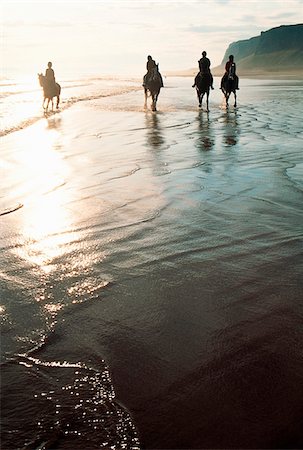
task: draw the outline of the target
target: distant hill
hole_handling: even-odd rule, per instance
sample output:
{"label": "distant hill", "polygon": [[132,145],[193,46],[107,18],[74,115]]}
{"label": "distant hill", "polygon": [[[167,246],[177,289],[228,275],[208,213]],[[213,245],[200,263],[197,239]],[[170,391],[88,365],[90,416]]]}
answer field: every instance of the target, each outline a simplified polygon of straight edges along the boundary
{"label": "distant hill", "polygon": [[302,71],[303,76],[303,24],[280,26],[261,33],[260,36],[250,38],[250,39],[238,41],[230,44],[226,51],[221,64],[219,67],[221,72],[224,67],[229,55],[233,53],[237,67],[238,74],[265,72],[280,72],[284,73]]}
{"label": "distant hill", "polygon": [[[213,74],[218,76],[223,74],[225,65],[229,55],[233,53],[237,67],[237,73],[241,76],[275,76],[290,75],[303,77],[303,24],[297,24],[295,25],[283,25],[261,33],[260,35],[246,40],[237,41],[230,44],[227,49],[220,65],[211,69]],[[175,71],[174,75],[184,76],[194,76],[197,71],[196,67],[177,73]],[[166,75],[173,75],[172,73]]]}

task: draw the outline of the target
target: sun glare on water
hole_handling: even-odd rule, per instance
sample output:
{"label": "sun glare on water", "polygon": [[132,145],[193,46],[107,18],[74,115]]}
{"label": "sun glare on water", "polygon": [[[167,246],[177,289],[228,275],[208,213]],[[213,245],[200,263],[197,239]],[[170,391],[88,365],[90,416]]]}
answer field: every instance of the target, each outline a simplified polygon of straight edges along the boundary
{"label": "sun glare on water", "polygon": [[21,198],[24,206],[20,219],[24,244],[18,250],[19,256],[40,267],[46,272],[52,270],[52,261],[63,253],[65,246],[74,238],[71,230],[73,220],[71,210],[65,206],[70,200],[69,190],[65,189],[66,179],[68,178],[69,170],[68,166],[60,153],[60,134],[55,128],[48,129],[48,122],[43,121],[25,131],[22,151],[16,153],[16,165],[15,178],[18,183],[18,192],[13,193]]}

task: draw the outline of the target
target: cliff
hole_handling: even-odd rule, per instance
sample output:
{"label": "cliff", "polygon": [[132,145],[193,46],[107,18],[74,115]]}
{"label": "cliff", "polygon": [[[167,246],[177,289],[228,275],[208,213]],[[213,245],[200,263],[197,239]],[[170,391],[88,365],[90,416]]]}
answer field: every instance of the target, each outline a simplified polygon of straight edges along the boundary
{"label": "cliff", "polygon": [[296,24],[298,25],[280,26],[261,33],[260,36],[250,38],[250,39],[238,41],[230,44],[226,51],[220,66],[216,68],[221,72],[230,54],[233,54],[237,65],[237,70],[239,74],[268,72],[269,73],[277,72],[278,73],[298,72],[302,71],[303,76],[303,24]]}
{"label": "cliff", "polygon": [[[229,55],[233,53],[237,67],[237,72],[239,76],[258,76],[262,78],[271,77],[281,77],[285,76],[297,78],[303,78],[303,24],[297,24],[295,25],[283,25],[261,33],[260,35],[246,40],[242,40],[234,42],[229,45],[219,66],[213,67],[211,69],[214,76],[221,76],[224,72],[225,63],[228,59]],[[197,72],[197,68],[194,68],[177,72],[166,73],[169,76],[194,76]]]}

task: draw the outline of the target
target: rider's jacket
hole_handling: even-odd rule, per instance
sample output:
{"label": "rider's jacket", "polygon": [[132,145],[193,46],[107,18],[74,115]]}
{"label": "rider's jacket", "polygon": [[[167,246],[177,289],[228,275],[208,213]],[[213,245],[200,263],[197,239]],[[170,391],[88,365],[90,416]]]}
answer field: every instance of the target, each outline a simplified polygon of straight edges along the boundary
{"label": "rider's jacket", "polygon": [[226,73],[228,74],[231,68],[232,66],[233,68],[234,75],[236,72],[236,65],[235,63],[230,61],[229,59],[226,63],[225,68]]}
{"label": "rider's jacket", "polygon": [[199,61],[199,68],[200,72],[205,73],[209,73],[210,71],[210,64],[211,66],[210,60],[206,57],[202,57]]}
{"label": "rider's jacket", "polygon": [[54,71],[52,68],[47,68],[45,73],[45,77],[46,77],[48,81],[52,81],[55,82],[55,78]]}
{"label": "rider's jacket", "polygon": [[155,61],[151,59],[152,60],[148,60],[147,63],[146,68],[148,72],[149,72],[155,68],[156,66],[156,65]]}

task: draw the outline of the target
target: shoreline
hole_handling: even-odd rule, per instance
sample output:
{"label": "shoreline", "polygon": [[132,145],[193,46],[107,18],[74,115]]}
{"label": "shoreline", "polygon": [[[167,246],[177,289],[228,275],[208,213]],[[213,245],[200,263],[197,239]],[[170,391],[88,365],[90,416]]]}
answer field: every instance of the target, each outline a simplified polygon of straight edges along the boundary
{"label": "shoreline", "polygon": [[[257,71],[253,71],[249,72],[245,71],[242,72],[241,69],[237,71],[239,77],[244,78],[270,79],[289,79],[296,80],[294,79],[303,80],[303,70],[299,70],[286,72],[279,72]],[[182,77],[186,78],[189,77],[193,77],[197,74],[197,70],[193,69],[183,71],[178,71],[172,72],[174,71],[163,72],[165,77]],[[219,68],[215,68],[211,71],[213,76],[218,77],[222,77],[224,73],[224,67],[221,72],[217,69]]]}

